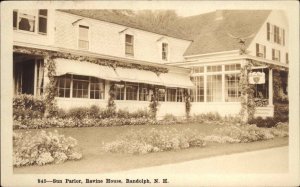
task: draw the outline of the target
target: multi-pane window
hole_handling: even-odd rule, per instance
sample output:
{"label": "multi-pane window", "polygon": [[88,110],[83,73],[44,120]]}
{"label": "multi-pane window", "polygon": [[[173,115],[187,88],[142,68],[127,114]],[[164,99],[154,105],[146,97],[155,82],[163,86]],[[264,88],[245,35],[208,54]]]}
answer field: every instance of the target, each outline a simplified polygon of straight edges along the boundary
{"label": "multi-pane window", "polygon": [[222,71],[222,65],[217,65],[213,66],[207,66],[207,72],[218,72]]}
{"label": "multi-pane window", "polygon": [[266,58],[266,46],[256,43],[256,56],[259,57]]}
{"label": "multi-pane window", "polygon": [[[47,32],[47,23],[48,13],[47,9],[42,9],[38,10],[34,9],[23,9],[21,10],[14,10],[13,13],[13,27],[15,30],[19,30],[31,32],[36,32],[40,34],[46,34]],[[36,28],[37,26],[37,30]]]}
{"label": "multi-pane window", "polygon": [[281,45],[285,45],[285,30],[275,25],[273,25],[269,23],[267,23],[267,40]]}
{"label": "multi-pane window", "polygon": [[196,102],[204,102],[204,76],[195,76],[197,77],[193,77],[193,82],[196,87],[193,91],[193,95],[194,97],[193,101]]}
{"label": "multi-pane window", "polygon": [[281,62],[280,61],[280,50],[272,49],[272,60],[277,61]]}
{"label": "multi-pane window", "polygon": [[104,87],[105,85],[103,80],[96,78],[91,77],[90,82],[90,99],[104,99]]}
{"label": "multi-pane window", "polygon": [[26,31],[33,32],[35,32],[36,13],[36,11],[34,10],[24,10],[20,11],[14,10],[13,13],[13,23],[14,29]]}
{"label": "multi-pane window", "polygon": [[166,90],[163,88],[159,88],[158,91],[158,101],[165,101],[165,94]]}
{"label": "multi-pane window", "polygon": [[125,37],[125,53],[126,55],[130,55],[133,56],[134,54],[134,40],[133,35],[126,34]]}
{"label": "multi-pane window", "polygon": [[176,100],[176,89],[170,88],[168,88],[167,91],[167,101],[170,102],[175,102]]}
{"label": "multi-pane window", "polygon": [[73,87],[72,96],[75,98],[87,98],[89,97],[88,94],[89,81],[88,77],[83,76],[73,75]]}
{"label": "multi-pane window", "polygon": [[139,100],[142,101],[146,101],[150,100],[148,98],[149,93],[147,85],[143,84],[139,84]]}
{"label": "multi-pane window", "polygon": [[177,97],[176,101],[179,102],[184,102],[184,89],[180,88],[178,88],[177,91],[176,97]]}
{"label": "multi-pane window", "polygon": [[89,49],[89,27],[87,26],[79,25],[79,31],[78,46],[79,49]]}
{"label": "multi-pane window", "polygon": [[137,84],[126,84],[126,100],[137,100],[137,96],[138,86]]}
{"label": "multi-pane window", "polygon": [[218,102],[222,101],[222,75],[208,75],[207,78],[207,102]]}
{"label": "multi-pane window", "polygon": [[125,85],[121,84],[115,84],[115,90],[116,96],[116,100],[124,100]]}
{"label": "multi-pane window", "polygon": [[39,10],[39,12],[38,17],[39,15],[38,24],[38,32],[42,34],[46,34],[47,32],[47,17],[48,13],[46,9],[43,9]]}
{"label": "multi-pane window", "polygon": [[193,73],[204,73],[204,66],[199,66],[201,67],[193,67],[193,70],[192,68]]}
{"label": "multi-pane window", "polygon": [[57,97],[78,98],[102,99],[104,99],[105,87],[104,80],[92,77],[74,75],[70,75],[68,74],[63,76],[57,77]]}
{"label": "multi-pane window", "polygon": [[231,64],[229,65],[225,65],[225,71],[236,71],[241,69],[241,65],[239,64]]}
{"label": "multi-pane window", "polygon": [[239,89],[239,74],[226,74],[225,77],[225,101],[228,102],[234,102],[239,101],[240,94]]}
{"label": "multi-pane window", "polygon": [[71,83],[71,75],[63,75],[65,76],[61,76],[57,78],[57,96],[60,97],[64,97],[68,98],[70,97]]}
{"label": "multi-pane window", "polygon": [[162,59],[164,60],[168,60],[168,43],[162,43]]}

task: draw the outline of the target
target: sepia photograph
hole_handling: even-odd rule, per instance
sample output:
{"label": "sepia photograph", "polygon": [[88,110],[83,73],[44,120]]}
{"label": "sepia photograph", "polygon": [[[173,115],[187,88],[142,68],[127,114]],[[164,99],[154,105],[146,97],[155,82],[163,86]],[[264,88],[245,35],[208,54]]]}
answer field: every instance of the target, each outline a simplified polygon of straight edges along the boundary
{"label": "sepia photograph", "polygon": [[271,186],[278,185],[299,186],[299,4],[295,2],[255,2],[251,4],[240,2],[165,2],[102,2],[76,1],[46,2],[7,2],[1,6],[1,186],[55,186],[59,185],[140,186],[175,186],[266,185]]}

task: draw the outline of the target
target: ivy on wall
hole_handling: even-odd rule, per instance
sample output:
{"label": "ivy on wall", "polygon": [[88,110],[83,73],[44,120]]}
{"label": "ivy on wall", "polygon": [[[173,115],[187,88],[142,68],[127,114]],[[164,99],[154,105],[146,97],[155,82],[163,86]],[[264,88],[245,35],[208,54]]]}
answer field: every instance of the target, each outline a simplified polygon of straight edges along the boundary
{"label": "ivy on wall", "polygon": [[190,113],[192,105],[191,102],[191,98],[190,94],[186,91],[185,94],[185,104],[186,118],[189,119],[190,117]]}
{"label": "ivy on wall", "polygon": [[114,69],[117,67],[121,67],[135,69],[151,71],[158,74],[161,73],[167,73],[168,69],[163,67],[159,67],[148,65],[137,64],[133,63],[129,63],[115,60],[101,59],[92,57],[76,55],[74,54],[55,51],[51,51],[47,50],[30,48],[24,47],[14,46],[13,50],[17,53],[29,54],[41,56],[46,56],[48,55],[52,58],[63,58],[73,60],[81,61],[85,61],[96,64],[101,65],[113,67]]}
{"label": "ivy on wall", "polygon": [[251,61],[248,61],[242,68],[241,66],[240,75],[239,87],[241,94],[241,109],[239,114],[240,114],[241,121],[245,123],[249,120],[251,120],[254,116],[255,110],[254,91],[254,86],[248,83],[248,73],[250,72],[253,65],[252,65]]}
{"label": "ivy on wall", "polygon": [[[82,56],[73,54],[47,50],[31,48],[26,47],[14,46],[12,50],[16,53],[29,54],[31,55],[42,56],[47,60],[45,66],[47,69],[47,74],[49,81],[45,89],[46,111],[46,115],[51,116],[56,115],[57,111],[57,105],[55,99],[56,91],[57,93],[55,77],[56,73],[56,67],[54,59],[59,58],[81,61],[85,61],[96,64],[105,66],[109,66],[115,69],[118,67],[128,68],[135,69],[151,71],[157,74],[169,72],[167,68],[153,66],[122,62],[121,61],[102,59],[85,56]],[[150,103],[150,109],[156,119],[156,114],[158,109],[158,105],[157,90],[155,90]],[[116,109],[115,102],[114,85],[113,85],[109,92],[110,97],[108,101],[108,109],[115,113]]]}
{"label": "ivy on wall", "polygon": [[116,108],[115,99],[116,95],[115,84],[113,84],[110,86],[109,95],[108,103],[107,107],[109,111],[113,114],[117,113],[116,112]]}
{"label": "ivy on wall", "polygon": [[274,102],[283,103],[288,103],[288,96],[284,91],[284,84],[283,80],[287,81],[287,74],[284,74],[284,72],[280,72],[279,70],[274,70],[273,73],[273,90]]}
{"label": "ivy on wall", "polygon": [[57,89],[56,86],[56,82],[55,78],[56,72],[56,65],[54,59],[50,56],[46,55],[48,56],[45,57],[46,61],[45,67],[47,68],[47,75],[49,79],[49,81],[45,88],[45,92],[46,110],[46,115],[51,116],[53,116],[57,114],[57,105],[55,99]]}
{"label": "ivy on wall", "polygon": [[158,88],[153,88],[153,95],[152,93],[150,102],[149,106],[151,115],[155,120],[156,118],[159,104],[158,97]]}

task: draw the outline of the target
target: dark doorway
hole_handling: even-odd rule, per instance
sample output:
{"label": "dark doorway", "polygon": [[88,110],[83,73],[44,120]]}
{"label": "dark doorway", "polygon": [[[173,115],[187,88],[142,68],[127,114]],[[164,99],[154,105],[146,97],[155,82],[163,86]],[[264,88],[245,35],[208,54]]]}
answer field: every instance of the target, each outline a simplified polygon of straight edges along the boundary
{"label": "dark doorway", "polygon": [[34,60],[30,60],[25,62],[24,62],[26,65],[23,64],[22,73],[22,93],[25,94],[29,94],[33,95],[34,93],[34,70],[35,62]]}

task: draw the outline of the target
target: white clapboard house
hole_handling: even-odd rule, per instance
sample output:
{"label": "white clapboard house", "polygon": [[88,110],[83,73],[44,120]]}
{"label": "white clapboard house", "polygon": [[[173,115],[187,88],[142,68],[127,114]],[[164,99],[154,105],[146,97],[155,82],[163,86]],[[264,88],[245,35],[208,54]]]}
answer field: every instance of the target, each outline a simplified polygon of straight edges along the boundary
{"label": "white clapboard house", "polygon": [[[97,105],[105,108],[108,102],[110,89],[114,84],[116,93],[115,101],[117,108],[132,111],[148,108],[153,90],[158,89],[159,107],[158,116],[169,114],[180,116],[185,116],[185,98],[188,92],[192,97],[191,114],[217,112],[222,115],[231,115],[238,114],[241,109],[239,81],[242,66],[250,62],[254,64],[249,75],[249,84],[255,84],[255,96],[265,101],[263,105],[257,106],[256,115],[261,116],[274,116],[273,95],[273,78],[272,74],[274,69],[281,71],[282,78],[287,84],[288,61],[288,30],[287,19],[283,12],[276,10],[220,10],[195,16],[180,18],[177,27],[181,29],[163,28],[158,30],[130,20],[130,16],[119,18],[106,15],[103,10],[57,10],[35,9],[25,10],[13,10],[13,70],[14,94],[31,94],[37,97],[44,96],[46,85],[50,82],[49,71],[54,71],[54,76],[56,87],[55,99],[59,107],[69,109],[73,107]],[[55,66],[54,70],[48,69],[50,60]]]}

